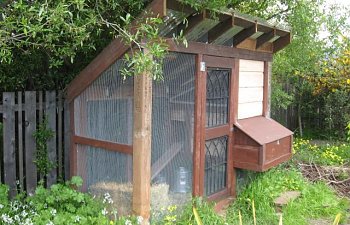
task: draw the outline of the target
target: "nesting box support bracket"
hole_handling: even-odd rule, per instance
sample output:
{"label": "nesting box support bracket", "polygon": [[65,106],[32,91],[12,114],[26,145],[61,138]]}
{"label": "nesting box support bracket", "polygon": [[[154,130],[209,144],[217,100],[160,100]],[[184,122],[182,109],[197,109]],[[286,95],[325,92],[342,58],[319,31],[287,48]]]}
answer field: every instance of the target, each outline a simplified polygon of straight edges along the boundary
{"label": "nesting box support bracket", "polygon": [[152,78],[147,74],[142,74],[134,77],[134,118],[133,141],[133,193],[132,208],[134,214],[143,217],[146,225],[150,215],[150,194],[151,172],[151,126],[152,104]]}

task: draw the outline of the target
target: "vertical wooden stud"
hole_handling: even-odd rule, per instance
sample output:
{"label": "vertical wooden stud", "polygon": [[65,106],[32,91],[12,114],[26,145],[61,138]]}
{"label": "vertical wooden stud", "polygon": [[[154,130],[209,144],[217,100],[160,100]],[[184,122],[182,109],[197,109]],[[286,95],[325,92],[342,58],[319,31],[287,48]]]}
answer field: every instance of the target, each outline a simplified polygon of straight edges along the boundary
{"label": "vertical wooden stud", "polygon": [[74,114],[74,104],[75,100],[74,100],[69,103],[69,111],[70,129],[70,170],[70,175],[69,173],[70,178],[73,176],[77,175],[77,147],[73,140],[75,135],[75,131]]}
{"label": "vertical wooden stud", "polygon": [[151,169],[151,132],[152,104],[152,78],[147,74],[142,74],[134,77],[134,118],[133,141],[133,198],[132,205],[133,213],[144,218],[144,223],[147,224],[147,222],[150,217],[150,197]]}
{"label": "vertical wooden stud", "polygon": [[269,62],[265,61],[264,64],[263,81],[263,86],[264,84],[263,91],[263,115],[264,117],[268,117],[270,115],[269,104],[269,84],[269,66]]}
{"label": "vertical wooden stud", "polygon": [[201,156],[200,158],[201,146],[201,131],[202,123],[201,125],[202,115],[202,97],[201,76],[202,72],[200,70],[200,65],[203,60],[203,56],[199,53],[196,57],[196,63],[195,86],[195,101],[194,112],[195,110],[194,117],[194,142],[193,149],[194,147],[193,156],[193,190],[192,192],[193,196],[199,196],[200,194],[200,164]]}
{"label": "vertical wooden stud", "polygon": [[[132,118],[133,114],[132,115],[133,109],[133,103],[132,98],[128,98],[127,103],[127,112],[129,112],[129,114],[127,116],[127,138],[128,144],[132,144],[133,132],[132,126],[133,126],[132,122]],[[132,159],[133,161],[132,155],[127,154],[126,169],[126,171],[128,182],[132,182]]]}
{"label": "vertical wooden stud", "polygon": [[3,145],[4,153],[3,151],[4,163],[4,180],[5,184],[9,185],[10,190],[9,191],[10,196],[13,197],[16,195],[16,170],[15,147],[15,113],[14,109],[15,101],[15,97],[14,93],[5,92],[3,95],[3,104],[4,108],[3,117]]}
{"label": "vertical wooden stud", "polygon": [[70,162],[69,158],[70,152],[70,138],[74,135],[70,135],[72,134],[70,124],[70,114],[69,105],[67,101],[65,101],[64,104],[64,176],[65,180],[68,180],[70,177]]}

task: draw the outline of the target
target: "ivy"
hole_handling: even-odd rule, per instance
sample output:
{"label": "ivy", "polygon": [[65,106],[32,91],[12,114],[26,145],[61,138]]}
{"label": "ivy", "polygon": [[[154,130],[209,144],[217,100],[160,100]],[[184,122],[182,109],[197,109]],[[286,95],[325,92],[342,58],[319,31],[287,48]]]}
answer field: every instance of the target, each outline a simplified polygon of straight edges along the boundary
{"label": "ivy", "polygon": [[46,117],[45,117],[43,121],[39,125],[37,129],[33,135],[36,141],[37,148],[34,162],[36,165],[39,173],[43,176],[47,175],[52,169],[56,167],[56,163],[53,162],[49,160],[48,156],[47,141],[54,137],[54,131],[48,128],[48,121]]}

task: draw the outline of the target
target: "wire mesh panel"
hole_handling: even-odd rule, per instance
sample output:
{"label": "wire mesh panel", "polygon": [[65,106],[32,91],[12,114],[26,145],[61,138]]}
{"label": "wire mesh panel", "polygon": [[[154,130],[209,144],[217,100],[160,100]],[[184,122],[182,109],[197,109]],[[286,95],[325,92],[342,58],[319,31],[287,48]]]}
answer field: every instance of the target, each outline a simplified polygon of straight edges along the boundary
{"label": "wire mesh panel", "polygon": [[222,190],[225,189],[227,180],[226,181],[227,167],[227,148],[228,136],[224,136],[217,138],[205,141],[205,188],[204,186],[205,196],[209,196]]}
{"label": "wire mesh panel", "polygon": [[[75,135],[101,141],[132,145],[133,116],[133,78],[123,78],[119,72],[123,64],[123,60],[118,60],[102,73],[97,80],[96,80],[74,100],[74,115]],[[117,209],[119,214],[131,214],[132,190],[132,156],[114,151],[77,144],[77,161],[75,162],[77,166],[77,175],[81,176],[84,180],[83,191],[88,191],[97,196],[101,197],[108,192],[111,196]]]}
{"label": "wire mesh panel", "polygon": [[209,69],[207,73],[207,82],[206,105],[206,127],[213,127],[225,124],[228,122],[229,100],[229,80],[230,74],[229,70],[221,69]]}
{"label": "wire mesh panel", "polygon": [[164,64],[164,81],[156,81],[153,83],[152,128],[152,155],[151,159],[152,165],[152,178],[151,199],[153,212],[159,210],[163,207],[169,205],[178,205],[183,203],[191,198],[192,178],[193,133],[194,103],[195,55],[176,53],[171,53],[166,58]]}
{"label": "wire mesh panel", "polygon": [[132,194],[132,160],[129,155],[125,154],[84,145],[77,145],[77,155],[78,167],[77,174],[83,178],[84,182],[84,188],[93,194],[102,198],[106,193],[110,194],[113,201],[113,206],[117,209],[119,214],[127,215],[131,213]]}
{"label": "wire mesh panel", "polygon": [[133,112],[133,79],[129,77],[127,78],[122,77],[119,71],[123,64],[123,60],[118,60],[113,64],[79,96],[74,100],[74,109],[75,133],[80,136],[126,144],[132,144],[132,134],[133,122],[132,118]]}

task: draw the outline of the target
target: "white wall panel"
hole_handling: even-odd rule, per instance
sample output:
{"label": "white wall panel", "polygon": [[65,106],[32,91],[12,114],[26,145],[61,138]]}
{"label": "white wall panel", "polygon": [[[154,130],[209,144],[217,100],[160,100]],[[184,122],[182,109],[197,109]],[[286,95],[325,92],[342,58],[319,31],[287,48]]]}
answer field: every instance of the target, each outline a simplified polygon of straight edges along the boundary
{"label": "white wall panel", "polygon": [[246,60],[242,60],[241,58],[240,63],[240,71],[249,72],[263,72],[264,70],[264,62],[262,61]]}
{"label": "white wall panel", "polygon": [[239,80],[238,113],[238,119],[242,119],[257,116],[261,116],[263,109],[263,97],[264,75],[264,62],[262,61],[244,60],[240,60],[239,76]]}
{"label": "white wall panel", "polygon": [[239,87],[263,87],[263,72],[248,72],[240,71],[239,80]]}
{"label": "white wall panel", "polygon": [[238,105],[238,119],[242,119],[257,116],[261,116],[262,114],[262,102],[252,102],[250,103],[242,103]]}
{"label": "white wall panel", "polygon": [[263,87],[259,87],[257,88],[239,88],[239,104],[241,103],[258,102],[260,101],[261,103],[263,100]]}

